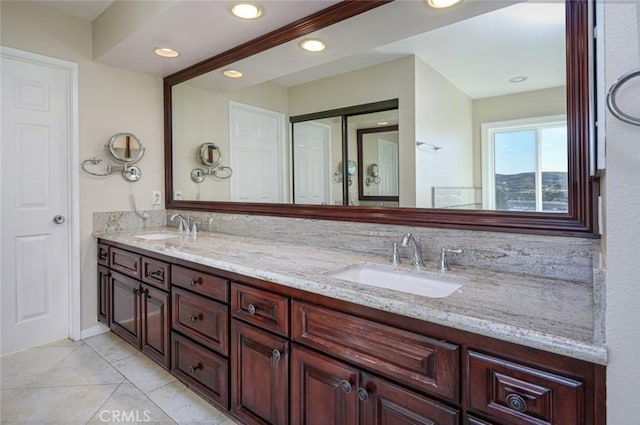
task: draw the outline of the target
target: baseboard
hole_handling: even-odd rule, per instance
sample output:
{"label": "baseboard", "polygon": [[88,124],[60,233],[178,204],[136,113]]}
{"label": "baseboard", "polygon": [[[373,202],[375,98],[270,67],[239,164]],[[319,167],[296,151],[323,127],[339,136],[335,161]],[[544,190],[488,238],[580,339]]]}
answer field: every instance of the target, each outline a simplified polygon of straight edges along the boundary
{"label": "baseboard", "polygon": [[97,325],[87,329],[83,329],[81,332],[81,339],[85,339],[99,334],[104,333],[109,331],[109,328],[101,324]]}

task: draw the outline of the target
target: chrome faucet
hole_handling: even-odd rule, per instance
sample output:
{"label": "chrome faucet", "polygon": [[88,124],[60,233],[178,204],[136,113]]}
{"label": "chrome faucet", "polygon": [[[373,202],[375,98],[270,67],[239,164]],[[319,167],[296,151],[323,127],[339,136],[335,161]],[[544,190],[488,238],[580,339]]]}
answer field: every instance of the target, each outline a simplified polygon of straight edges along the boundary
{"label": "chrome faucet", "polygon": [[447,254],[450,253],[462,254],[464,250],[460,249],[442,248],[439,262],[438,266],[438,270],[443,272],[451,270],[450,266],[448,261]]}
{"label": "chrome faucet", "polygon": [[411,263],[418,269],[425,266],[421,247],[419,238],[414,238],[411,233],[408,233],[403,236],[401,243],[401,247],[407,247],[410,241],[412,240],[414,249],[413,254],[412,261]]}
{"label": "chrome faucet", "polygon": [[169,219],[170,221],[174,221],[179,218],[179,232],[188,234],[190,233],[191,223],[191,219],[188,217],[184,217],[182,214],[178,213],[174,213],[176,214],[171,215]]}

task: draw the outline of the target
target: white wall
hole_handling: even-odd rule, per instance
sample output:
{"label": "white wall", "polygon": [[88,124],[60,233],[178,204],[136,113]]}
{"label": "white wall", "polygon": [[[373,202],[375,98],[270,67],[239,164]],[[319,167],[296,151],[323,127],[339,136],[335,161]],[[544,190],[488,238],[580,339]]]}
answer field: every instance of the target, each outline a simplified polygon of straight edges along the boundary
{"label": "white wall", "polygon": [[[194,183],[189,176],[193,168],[203,168],[202,164],[196,159],[201,143],[212,142],[221,148],[222,158],[221,165],[230,166],[229,125],[229,102],[234,101],[265,109],[287,114],[287,89],[272,83],[266,83],[230,93],[218,93],[183,83],[174,87],[172,92],[173,112],[173,170],[174,190],[182,191],[184,200],[199,200],[228,201],[230,197],[230,179],[222,180],[209,176],[200,184]],[[290,126],[286,125],[284,130],[287,141]],[[286,143],[285,154],[288,158],[289,143]],[[283,174],[289,175],[289,168]],[[266,168],[272,164],[264,164]]]}
{"label": "white wall", "polygon": [[130,184],[117,175],[105,178],[95,178],[82,173],[79,178],[80,194],[80,217],[70,217],[80,221],[82,328],[87,329],[97,324],[96,295],[96,242],[92,237],[93,211],[130,210],[129,193],[135,193],[139,209],[151,209],[151,190],[163,190],[163,110],[162,79],[117,69],[92,62],[92,35],[90,22],[70,16],[31,2],[15,2],[1,1],[1,41],[2,45],[76,62],[79,66],[79,156],[81,160],[95,156],[107,158],[103,147],[114,133],[126,131],[136,134],[147,148],[145,156],[139,164],[144,175],[139,182]]}
{"label": "white wall", "polygon": [[416,94],[415,115],[416,129],[415,140],[443,147],[436,152],[429,150],[416,149],[415,167],[416,171],[416,206],[423,208],[433,207],[432,196],[432,187],[471,187],[473,183],[472,102],[469,97],[423,61],[415,59],[415,88]]}
{"label": "white wall", "polygon": [[[610,361],[607,370],[607,422],[612,425],[636,423],[638,402],[640,394],[640,368],[638,364],[638,354],[640,350],[640,262],[637,255],[640,250],[640,223],[638,219],[640,208],[640,128],[621,122],[607,112],[606,120],[607,168],[603,184],[606,197],[606,233],[605,248],[607,256],[606,287],[607,316],[606,333]],[[636,1],[605,3],[605,68],[606,88],[610,86],[617,77],[632,70],[640,68],[640,4]],[[637,79],[620,89],[620,103],[630,113],[640,116],[640,80]],[[599,93],[604,100],[604,89]]]}

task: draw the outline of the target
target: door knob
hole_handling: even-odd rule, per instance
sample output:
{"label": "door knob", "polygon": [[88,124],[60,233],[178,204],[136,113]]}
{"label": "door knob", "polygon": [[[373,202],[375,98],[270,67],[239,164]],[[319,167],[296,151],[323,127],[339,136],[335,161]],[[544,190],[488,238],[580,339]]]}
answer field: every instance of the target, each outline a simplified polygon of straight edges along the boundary
{"label": "door knob", "polygon": [[66,220],[64,216],[61,215],[57,215],[53,217],[53,222],[56,224],[63,224],[65,221]]}

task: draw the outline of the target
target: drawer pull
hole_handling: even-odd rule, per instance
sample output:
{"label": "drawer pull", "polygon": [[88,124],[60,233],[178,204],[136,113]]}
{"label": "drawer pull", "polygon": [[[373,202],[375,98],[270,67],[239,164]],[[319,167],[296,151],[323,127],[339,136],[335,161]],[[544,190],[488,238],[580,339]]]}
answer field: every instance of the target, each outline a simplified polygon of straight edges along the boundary
{"label": "drawer pull", "polygon": [[520,396],[516,394],[509,394],[506,398],[507,406],[511,409],[515,411],[520,413],[525,412],[527,408],[525,400]]}
{"label": "drawer pull", "polygon": [[108,254],[106,250],[102,249],[100,249],[99,254],[99,260],[106,261],[108,257]]}
{"label": "drawer pull", "polygon": [[160,280],[164,280],[164,270],[160,269],[161,270],[153,271],[149,272],[147,276],[148,277],[156,278]]}
{"label": "drawer pull", "polygon": [[133,268],[135,270],[137,270],[138,269],[138,265],[137,261],[134,261],[132,269]]}
{"label": "drawer pull", "polygon": [[203,367],[201,363],[198,363],[198,364],[189,368],[189,371],[191,374],[195,374],[195,372]]}
{"label": "drawer pull", "polygon": [[272,359],[277,362],[278,361],[281,359],[281,354],[278,349],[274,349],[272,352]]}
{"label": "drawer pull", "polygon": [[350,393],[352,389],[351,383],[350,382],[346,380],[341,380],[339,386],[340,384],[340,387],[343,391],[345,393]]}
{"label": "drawer pull", "polygon": [[253,304],[249,304],[247,308],[249,314],[253,316],[256,312],[256,308]]}
{"label": "drawer pull", "polygon": [[369,395],[368,391],[364,388],[358,388],[357,392],[358,396],[358,399],[363,402],[368,400],[369,399]]}
{"label": "drawer pull", "polygon": [[198,320],[201,320],[201,315],[195,316],[193,315],[188,318],[189,322],[193,324],[194,323]]}
{"label": "drawer pull", "polygon": [[201,278],[196,278],[198,279],[191,279],[189,280],[189,284],[192,288],[193,287],[197,284],[201,284]]}

